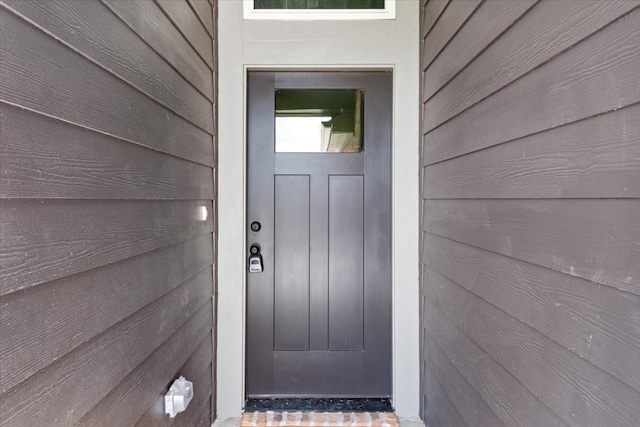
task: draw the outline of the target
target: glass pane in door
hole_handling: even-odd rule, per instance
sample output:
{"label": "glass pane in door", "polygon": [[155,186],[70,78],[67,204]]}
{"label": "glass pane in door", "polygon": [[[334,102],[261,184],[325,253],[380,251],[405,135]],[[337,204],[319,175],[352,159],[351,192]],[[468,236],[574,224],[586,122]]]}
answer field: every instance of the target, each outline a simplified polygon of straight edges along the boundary
{"label": "glass pane in door", "polygon": [[362,90],[351,89],[343,90],[317,90],[277,89],[275,96],[275,152],[341,153],[357,153],[363,151],[363,138],[364,94]]}

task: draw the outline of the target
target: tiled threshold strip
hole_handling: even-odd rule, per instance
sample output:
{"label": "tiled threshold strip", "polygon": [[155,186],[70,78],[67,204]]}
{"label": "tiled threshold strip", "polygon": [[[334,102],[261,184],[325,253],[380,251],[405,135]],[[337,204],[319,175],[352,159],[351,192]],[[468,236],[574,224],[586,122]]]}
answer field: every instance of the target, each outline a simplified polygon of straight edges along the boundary
{"label": "tiled threshold strip", "polygon": [[398,427],[399,425],[397,418],[392,412],[326,412],[304,411],[287,412],[287,411],[278,412],[274,411],[258,411],[254,412],[245,412],[241,420],[240,427],[291,427],[295,426],[310,427],[318,427],[322,426],[335,427]]}

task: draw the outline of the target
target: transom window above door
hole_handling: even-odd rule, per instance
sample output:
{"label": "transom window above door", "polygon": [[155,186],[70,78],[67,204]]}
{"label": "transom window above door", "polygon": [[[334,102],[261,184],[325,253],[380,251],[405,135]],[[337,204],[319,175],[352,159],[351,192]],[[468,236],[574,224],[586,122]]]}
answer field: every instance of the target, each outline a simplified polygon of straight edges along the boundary
{"label": "transom window above door", "polygon": [[285,20],[354,20],[395,19],[395,0],[243,0],[244,6],[244,19]]}

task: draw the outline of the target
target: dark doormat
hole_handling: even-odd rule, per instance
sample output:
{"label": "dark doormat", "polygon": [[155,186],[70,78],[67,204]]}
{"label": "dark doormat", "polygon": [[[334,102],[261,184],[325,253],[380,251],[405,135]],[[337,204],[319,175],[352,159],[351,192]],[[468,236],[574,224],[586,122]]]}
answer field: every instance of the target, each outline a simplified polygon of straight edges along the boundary
{"label": "dark doormat", "polygon": [[245,411],[249,412],[256,411],[318,411],[341,412],[393,412],[389,398],[282,398],[277,398],[275,399],[248,399],[245,406]]}

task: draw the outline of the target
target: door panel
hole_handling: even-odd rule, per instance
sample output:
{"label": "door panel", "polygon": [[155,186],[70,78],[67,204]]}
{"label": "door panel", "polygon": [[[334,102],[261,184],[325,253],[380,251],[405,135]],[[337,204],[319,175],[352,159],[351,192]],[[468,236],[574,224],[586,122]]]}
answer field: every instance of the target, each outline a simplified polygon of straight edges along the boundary
{"label": "door panel", "polygon": [[329,349],[347,351],[363,350],[364,341],[363,334],[364,329],[363,308],[364,226],[363,191],[364,181],[362,176],[329,176],[329,299]]}
{"label": "door panel", "polygon": [[326,205],[329,195],[326,175],[319,174],[311,176],[311,183],[310,218],[311,228],[310,257],[313,261],[314,267],[313,273],[310,278],[310,350],[323,351],[328,350],[329,325],[328,327],[329,312],[327,311],[329,294],[328,290],[329,270],[329,237],[326,231],[329,213]]}
{"label": "door panel", "polygon": [[309,279],[310,275],[309,254],[309,176],[285,175],[275,175],[275,299],[274,350],[309,350]]}
{"label": "door panel", "polygon": [[[247,273],[247,342],[246,387],[248,397],[387,397],[391,395],[391,142],[391,74],[384,72],[353,73],[349,72],[298,73],[280,72],[250,72],[248,89],[248,205],[247,246],[259,243],[264,263],[263,273]],[[345,122],[359,122],[363,118],[363,151],[355,153],[276,153],[274,149],[275,119],[275,92],[279,89],[358,89],[356,113]],[[330,120],[337,125],[344,126],[345,113]],[[261,231],[255,232],[248,227],[254,220],[262,224]],[[323,116],[332,109],[324,107]],[[335,130],[344,135],[344,127]]]}

